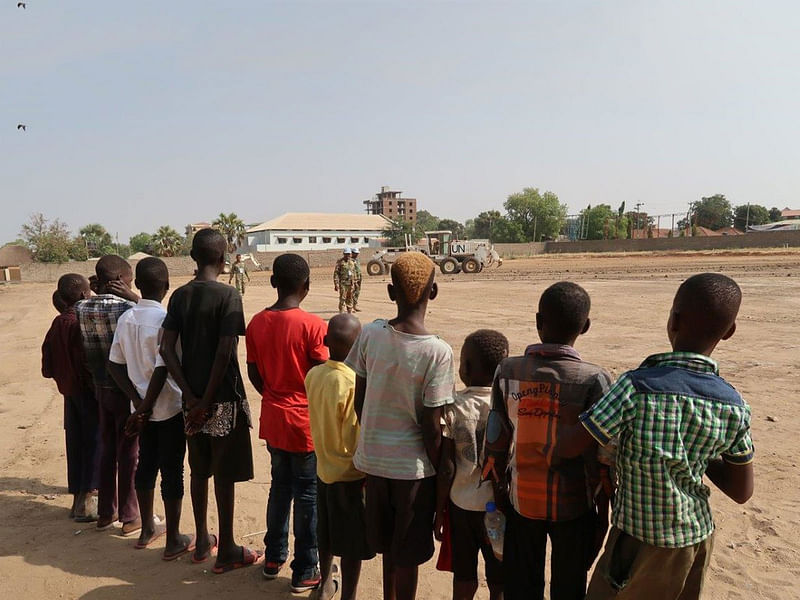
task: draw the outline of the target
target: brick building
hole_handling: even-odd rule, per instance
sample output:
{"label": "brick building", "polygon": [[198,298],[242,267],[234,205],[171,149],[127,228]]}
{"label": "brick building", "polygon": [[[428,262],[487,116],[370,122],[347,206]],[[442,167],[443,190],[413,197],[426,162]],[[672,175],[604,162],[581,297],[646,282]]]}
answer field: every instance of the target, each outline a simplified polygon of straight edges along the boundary
{"label": "brick building", "polygon": [[366,208],[366,212],[371,215],[381,215],[391,220],[404,220],[416,225],[417,215],[417,201],[413,198],[405,198],[401,197],[402,192],[390,190],[388,186],[382,186],[380,191],[371,199],[364,201]]}

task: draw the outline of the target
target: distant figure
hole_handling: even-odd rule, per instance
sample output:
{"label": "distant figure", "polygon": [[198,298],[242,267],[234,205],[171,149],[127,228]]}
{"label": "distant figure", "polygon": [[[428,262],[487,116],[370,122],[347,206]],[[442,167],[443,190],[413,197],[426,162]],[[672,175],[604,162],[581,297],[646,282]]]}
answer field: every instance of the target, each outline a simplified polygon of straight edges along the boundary
{"label": "distant figure", "polygon": [[335,291],[339,292],[339,302],[338,309],[341,314],[346,309],[348,313],[353,312],[353,285],[355,278],[355,271],[354,264],[351,258],[351,248],[344,248],[342,257],[337,261],[333,275]]}
{"label": "distant figure", "polygon": [[354,268],[354,274],[352,299],[353,309],[354,312],[360,312],[358,305],[362,281],[362,273],[358,259],[359,255],[359,248],[354,246],[351,250],[351,257]]}
{"label": "distant figure", "polygon": [[27,126],[24,124],[18,124],[17,127],[18,130],[22,129],[20,130],[26,131]]}
{"label": "distant figure", "polygon": [[231,267],[229,279],[229,285],[235,278],[235,286],[242,296],[245,294],[245,277],[249,283],[250,278],[247,272],[245,264],[241,254],[237,254],[235,261]]}

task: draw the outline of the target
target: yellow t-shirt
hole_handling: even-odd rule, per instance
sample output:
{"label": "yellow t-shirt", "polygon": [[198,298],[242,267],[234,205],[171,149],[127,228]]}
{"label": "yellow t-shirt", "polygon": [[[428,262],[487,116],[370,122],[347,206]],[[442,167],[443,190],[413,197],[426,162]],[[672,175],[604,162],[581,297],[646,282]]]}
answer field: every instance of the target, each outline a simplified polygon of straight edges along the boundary
{"label": "yellow t-shirt", "polygon": [[317,475],[325,484],[362,479],[366,476],[354,467],[353,460],[359,434],[359,426],[354,407],[355,373],[342,362],[330,360],[313,368],[308,373],[305,380],[308,403],[311,432],[317,459]]}

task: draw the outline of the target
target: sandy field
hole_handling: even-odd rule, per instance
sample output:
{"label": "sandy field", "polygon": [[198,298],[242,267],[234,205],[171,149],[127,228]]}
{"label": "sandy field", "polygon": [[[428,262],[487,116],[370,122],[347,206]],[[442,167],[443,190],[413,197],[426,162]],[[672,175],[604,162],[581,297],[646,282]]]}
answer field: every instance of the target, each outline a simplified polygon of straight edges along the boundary
{"label": "sandy field", "polygon": [[[668,349],[665,326],[672,297],[682,279],[695,272],[720,271],[735,277],[745,292],[736,335],[715,352],[723,376],[740,390],[753,408],[753,435],[757,450],[755,496],[741,507],[714,490],[712,498],[718,533],[705,596],[708,600],[800,599],[800,496],[798,489],[800,441],[800,340],[797,333],[800,310],[800,252],[766,252],[657,255],[572,255],[508,261],[501,269],[472,276],[439,277],[440,295],[430,306],[428,328],[442,335],[458,353],[464,336],[480,327],[498,328],[509,337],[514,354],[537,340],[533,317],[538,296],[550,283],[566,278],[583,284],[592,296],[592,328],[576,345],[586,359],[604,366],[615,375],[637,366],[646,355]],[[0,589],[8,599],[80,598],[86,600],[169,597],[175,600],[213,598],[290,598],[287,568],[277,581],[265,582],[256,567],[218,576],[184,558],[174,563],[161,562],[162,541],[150,549],[134,551],[133,540],[74,523],[67,518],[71,498],[67,495],[62,402],[54,383],[40,376],[40,344],[55,312],[49,303],[54,284],[24,284],[0,287]],[[239,539],[260,548],[264,528],[269,466],[264,443],[252,435],[257,478],[237,486],[236,533]],[[303,307],[325,318],[333,316],[337,302],[328,270],[313,273],[312,292]],[[366,278],[362,293],[362,321],[393,315],[386,293],[384,278]],[[418,598],[449,599],[450,576],[435,571],[432,561],[421,568]],[[247,319],[274,299],[266,273],[256,273],[244,299]],[[378,558],[364,566],[360,598],[380,598],[380,563]],[[187,479],[183,531],[193,531]],[[256,417],[261,402],[250,387],[247,392]],[[212,494],[210,510],[212,532],[217,527]],[[477,597],[489,597],[484,583]],[[186,278],[173,280],[173,288],[185,282]],[[244,365],[244,345],[238,348]]]}

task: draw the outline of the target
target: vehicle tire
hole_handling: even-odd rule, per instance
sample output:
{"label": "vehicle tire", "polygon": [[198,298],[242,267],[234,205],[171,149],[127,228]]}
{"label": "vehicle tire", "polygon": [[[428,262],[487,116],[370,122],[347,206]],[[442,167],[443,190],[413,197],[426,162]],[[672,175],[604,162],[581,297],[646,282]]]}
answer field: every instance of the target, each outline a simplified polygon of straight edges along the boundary
{"label": "vehicle tire", "polygon": [[463,261],[461,266],[464,273],[472,274],[480,272],[481,268],[479,261],[474,258],[468,258]]}
{"label": "vehicle tire", "polygon": [[454,274],[458,272],[459,268],[458,262],[452,258],[445,258],[440,264],[440,269],[443,274],[448,275]]}
{"label": "vehicle tire", "polygon": [[366,269],[367,273],[371,276],[376,276],[384,274],[384,267],[382,262],[376,260],[372,260],[368,262]]}

